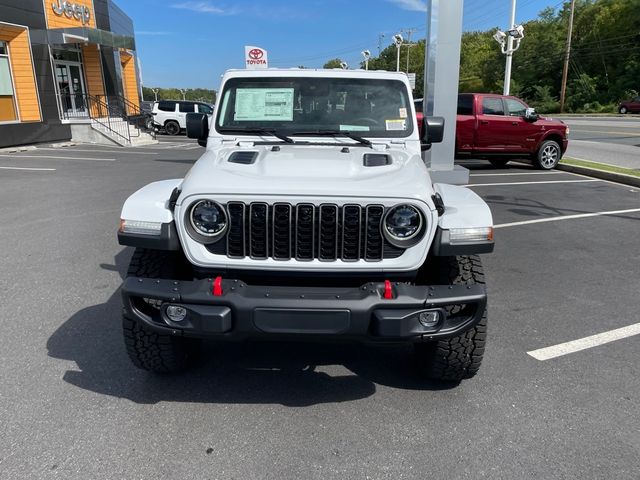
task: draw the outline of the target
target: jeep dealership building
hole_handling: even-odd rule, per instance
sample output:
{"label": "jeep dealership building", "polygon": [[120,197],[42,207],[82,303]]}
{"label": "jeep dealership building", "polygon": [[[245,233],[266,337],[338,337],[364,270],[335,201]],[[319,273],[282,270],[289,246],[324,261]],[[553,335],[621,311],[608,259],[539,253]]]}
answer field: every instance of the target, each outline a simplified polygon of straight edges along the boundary
{"label": "jeep dealership building", "polygon": [[107,105],[116,98],[135,109],[139,106],[139,80],[133,22],[112,0],[0,0],[0,147],[42,142],[71,140],[71,128],[74,123],[89,122],[96,105]]}

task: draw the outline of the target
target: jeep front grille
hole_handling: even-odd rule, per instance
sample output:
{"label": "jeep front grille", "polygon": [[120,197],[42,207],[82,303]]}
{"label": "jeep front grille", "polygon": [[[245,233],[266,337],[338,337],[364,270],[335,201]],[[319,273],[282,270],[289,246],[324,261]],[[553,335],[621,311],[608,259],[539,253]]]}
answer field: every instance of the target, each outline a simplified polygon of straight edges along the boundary
{"label": "jeep front grille", "polygon": [[310,261],[316,259],[329,262],[340,260],[348,262],[361,260],[374,261],[399,257],[405,251],[386,242],[381,234],[380,226],[384,213],[384,207],[380,205],[370,205],[364,206],[348,204],[341,206],[334,204],[315,205],[307,203],[292,204],[286,203],[269,204],[260,202],[229,202],[226,206],[229,219],[229,227],[226,238],[207,246],[209,251],[216,254],[225,254],[231,258],[240,258],[249,257],[256,260],[266,259]]}

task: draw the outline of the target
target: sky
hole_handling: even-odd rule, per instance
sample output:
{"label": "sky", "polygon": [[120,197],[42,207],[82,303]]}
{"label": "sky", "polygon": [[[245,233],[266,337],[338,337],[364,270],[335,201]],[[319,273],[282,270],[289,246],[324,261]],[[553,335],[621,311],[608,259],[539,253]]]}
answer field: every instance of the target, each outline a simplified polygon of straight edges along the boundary
{"label": "sky", "polygon": [[[426,0],[116,0],[117,4],[132,18],[135,27],[137,52],[140,60],[143,85],[151,87],[202,88],[217,89],[222,73],[229,68],[244,68],[244,45],[255,45],[268,50],[270,67],[321,67],[327,60],[338,57],[355,68],[362,59],[360,52],[366,48],[376,55],[378,50],[380,34],[384,34],[381,44],[383,48],[389,45],[394,34],[403,29],[416,28],[413,39],[424,38],[426,27]],[[497,27],[508,28],[511,0],[465,0],[463,30],[483,30]],[[521,23],[536,17],[547,6],[561,6],[563,2],[556,0],[518,0],[516,23]]]}

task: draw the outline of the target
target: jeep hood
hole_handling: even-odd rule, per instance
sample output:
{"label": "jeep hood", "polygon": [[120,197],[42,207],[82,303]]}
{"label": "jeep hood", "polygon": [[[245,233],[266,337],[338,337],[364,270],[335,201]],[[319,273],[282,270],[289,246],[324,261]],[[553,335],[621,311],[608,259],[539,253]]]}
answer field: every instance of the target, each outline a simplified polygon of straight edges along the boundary
{"label": "jeep hood", "polygon": [[[182,187],[182,198],[192,195],[236,195],[241,199],[246,196],[276,195],[293,196],[324,196],[390,198],[413,198],[426,201],[434,193],[427,170],[419,154],[409,154],[404,148],[393,147],[378,151],[368,147],[337,144],[332,146],[288,145],[264,145],[245,148],[235,146],[207,151],[196,163],[185,178]],[[378,166],[364,166],[364,154],[384,154],[389,156],[391,164]],[[255,158],[248,164],[229,162],[230,157],[236,152],[256,152]]]}

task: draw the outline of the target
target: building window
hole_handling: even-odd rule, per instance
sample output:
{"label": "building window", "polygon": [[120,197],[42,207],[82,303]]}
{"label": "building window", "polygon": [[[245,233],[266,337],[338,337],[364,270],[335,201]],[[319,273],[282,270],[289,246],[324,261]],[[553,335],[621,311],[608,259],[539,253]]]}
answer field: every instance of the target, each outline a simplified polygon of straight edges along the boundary
{"label": "building window", "polygon": [[0,122],[8,122],[17,120],[17,115],[15,105],[15,95],[13,87],[9,57],[8,46],[6,42],[0,40]]}
{"label": "building window", "polygon": [[69,47],[64,49],[52,49],[52,55],[54,60],[65,61],[78,62],[78,63],[82,62],[82,58],[80,52],[77,48],[73,47]]}

